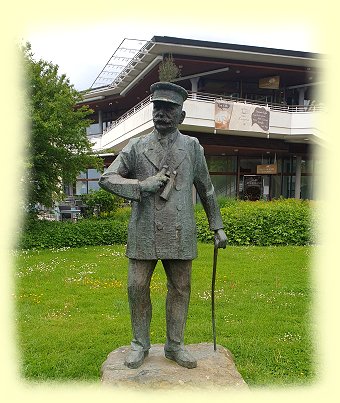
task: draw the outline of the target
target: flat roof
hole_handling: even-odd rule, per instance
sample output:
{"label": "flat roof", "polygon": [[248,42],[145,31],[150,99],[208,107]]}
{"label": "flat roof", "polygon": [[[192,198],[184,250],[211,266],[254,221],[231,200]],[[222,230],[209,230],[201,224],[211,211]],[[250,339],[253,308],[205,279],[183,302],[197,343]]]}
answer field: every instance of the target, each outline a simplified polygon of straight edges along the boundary
{"label": "flat roof", "polygon": [[225,43],[210,41],[196,40],[173,37],[165,36],[154,36],[150,41],[155,42],[169,44],[175,44],[189,46],[193,47],[216,48],[220,49],[254,53],[273,54],[294,57],[313,59],[316,59],[320,57],[320,54],[316,53],[299,51],[271,48],[254,46],[235,44]]}
{"label": "flat roof", "polygon": [[[93,97],[124,94],[136,85],[145,75],[148,71],[159,63],[164,54],[170,54],[182,56],[227,60],[238,60],[242,62],[251,61],[257,63],[304,67],[313,66],[324,57],[322,54],[307,52],[252,46],[189,39],[165,36],[155,36],[149,41],[140,41],[145,43],[138,53],[133,57],[128,65],[107,85],[92,88],[85,94],[85,100]],[[105,71],[106,67],[110,65],[109,61],[102,71]]]}

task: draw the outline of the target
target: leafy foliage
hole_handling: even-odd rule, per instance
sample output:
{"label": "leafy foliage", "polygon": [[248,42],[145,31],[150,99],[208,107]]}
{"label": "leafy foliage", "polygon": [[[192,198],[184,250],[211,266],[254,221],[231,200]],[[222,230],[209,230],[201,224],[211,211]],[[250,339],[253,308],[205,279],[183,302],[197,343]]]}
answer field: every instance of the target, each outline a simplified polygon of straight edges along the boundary
{"label": "leafy foliage", "polygon": [[[229,245],[256,245],[260,246],[279,245],[306,245],[316,243],[316,227],[317,215],[315,210],[309,202],[299,200],[289,199],[269,202],[234,201],[221,208],[221,212]],[[127,232],[130,209],[126,207],[118,210],[107,219],[82,219],[75,223],[67,222],[48,222],[33,220],[28,220],[24,227],[19,246],[23,249],[61,247],[67,246],[78,247],[89,245],[125,244],[127,240]],[[205,212],[198,208],[196,212],[196,219],[198,240],[204,242],[213,242],[213,233],[209,228]]]}
{"label": "leafy foliage", "polygon": [[22,234],[20,246],[24,249],[39,249],[50,248],[73,247],[78,247],[92,245],[106,245],[126,243],[127,239],[127,221],[113,220],[114,219],[101,220],[93,218],[91,219],[84,219],[74,223],[69,221],[47,221],[31,220],[26,222],[24,230]]}
{"label": "leafy foliage", "polygon": [[160,81],[171,82],[176,78],[181,76],[179,75],[181,75],[179,67],[175,64],[174,60],[171,54],[169,56],[164,58],[159,67],[159,79]]}
{"label": "leafy foliage", "polygon": [[82,202],[87,205],[88,211],[88,215],[91,216],[95,213],[96,209],[100,217],[105,217],[113,215],[119,207],[121,207],[124,201],[124,199],[102,189],[100,189],[87,194],[81,195]]}
{"label": "leafy foliage", "polygon": [[[260,246],[279,245],[306,245],[316,242],[316,217],[315,212],[308,201],[292,199],[282,199],[271,202],[261,201],[254,202],[246,201],[239,201],[230,204],[226,207],[221,208],[221,212],[226,234],[230,245],[256,245]],[[206,217],[203,211],[198,211],[196,215],[198,234],[198,239],[204,242],[212,241],[213,235],[209,229]]]}
{"label": "leafy foliage", "polygon": [[52,206],[54,200],[57,200],[63,196],[62,183],[70,183],[75,180],[78,173],[91,166],[100,169],[102,164],[101,159],[91,155],[91,145],[86,135],[86,128],[90,123],[88,117],[92,111],[86,106],[75,108],[76,103],[81,100],[81,95],[74,88],[64,74],[59,75],[58,66],[43,60],[35,61],[29,42],[22,49],[24,70],[26,81],[26,94],[28,106],[28,116],[30,124],[30,137],[28,147],[28,171],[26,180],[29,184],[28,195],[28,206],[34,206],[37,202],[47,206]]}

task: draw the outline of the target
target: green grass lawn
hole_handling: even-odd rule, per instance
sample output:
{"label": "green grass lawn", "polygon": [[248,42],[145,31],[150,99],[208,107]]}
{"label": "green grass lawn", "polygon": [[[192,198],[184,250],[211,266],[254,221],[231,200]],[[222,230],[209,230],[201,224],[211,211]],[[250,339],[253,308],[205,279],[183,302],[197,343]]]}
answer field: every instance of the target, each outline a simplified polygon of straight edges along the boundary
{"label": "green grass lawn", "polygon": [[[15,253],[16,292],[14,296],[16,305],[17,341],[22,359],[20,363],[22,376],[31,380],[72,380],[92,381],[100,379],[100,368],[108,353],[122,345],[129,345],[131,338],[130,322],[126,291],[127,273],[127,259],[124,254],[124,246],[113,246],[65,248],[56,250],[24,251]],[[312,247],[230,247],[219,252],[216,287],[216,319],[217,343],[226,347],[233,353],[238,370],[250,386],[307,384],[315,379],[313,326],[311,312],[314,291],[311,273]],[[199,244],[199,258],[193,261],[192,292],[185,338],[186,343],[212,342],[210,293],[213,249],[211,245]],[[158,263],[151,283],[153,306],[153,317],[151,329],[152,344],[165,342],[165,305],[166,283],[162,265]]]}

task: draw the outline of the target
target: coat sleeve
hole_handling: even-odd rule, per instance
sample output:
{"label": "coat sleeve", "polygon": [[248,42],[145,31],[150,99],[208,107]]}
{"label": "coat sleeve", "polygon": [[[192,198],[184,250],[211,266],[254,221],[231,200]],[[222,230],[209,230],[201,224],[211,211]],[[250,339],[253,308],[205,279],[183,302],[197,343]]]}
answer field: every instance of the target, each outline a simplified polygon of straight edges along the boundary
{"label": "coat sleeve", "polygon": [[139,181],[133,178],[134,176],[134,171],[135,151],[134,146],[135,140],[131,140],[128,144],[120,153],[101,177],[99,181],[99,186],[105,190],[129,200],[140,201],[141,197],[140,190]]}
{"label": "coat sleeve", "polygon": [[216,230],[224,228],[220,211],[213,185],[210,176],[204,155],[203,147],[199,143],[195,141],[195,156],[194,181],[194,185],[198,193],[202,203],[208,219],[210,230]]}

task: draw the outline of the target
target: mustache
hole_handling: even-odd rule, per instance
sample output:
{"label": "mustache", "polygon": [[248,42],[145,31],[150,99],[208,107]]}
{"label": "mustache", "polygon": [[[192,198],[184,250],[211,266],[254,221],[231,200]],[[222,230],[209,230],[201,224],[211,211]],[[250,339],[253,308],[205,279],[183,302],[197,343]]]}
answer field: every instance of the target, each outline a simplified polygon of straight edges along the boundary
{"label": "mustache", "polygon": [[171,120],[170,119],[155,117],[153,119],[155,123],[171,123]]}

